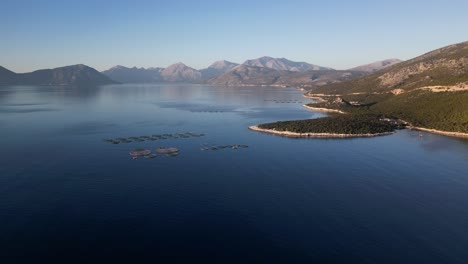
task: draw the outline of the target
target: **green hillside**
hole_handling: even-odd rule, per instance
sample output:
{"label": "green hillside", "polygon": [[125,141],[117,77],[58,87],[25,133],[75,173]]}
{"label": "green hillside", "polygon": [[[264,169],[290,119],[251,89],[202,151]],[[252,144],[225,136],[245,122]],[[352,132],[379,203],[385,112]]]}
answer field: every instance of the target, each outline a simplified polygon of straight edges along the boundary
{"label": "green hillside", "polygon": [[450,92],[433,92],[426,90],[415,90],[397,95],[389,94],[375,94],[347,95],[339,97],[346,102],[354,101],[359,102],[363,106],[354,106],[350,104],[341,102],[337,102],[336,97],[329,98],[328,101],[316,104],[309,104],[310,106],[317,107],[336,109],[349,113],[352,116],[358,114],[364,114],[383,115],[404,120],[410,122],[412,125],[422,127],[446,131],[468,133],[468,91]]}
{"label": "green hillside", "polygon": [[[306,95],[324,98],[324,102],[309,105],[314,107],[335,109],[349,113],[341,120],[331,117],[318,121],[308,123],[307,129],[304,129],[303,121],[290,121],[294,123],[276,123],[277,127],[287,127],[294,129],[301,126],[301,131],[309,129],[314,132],[323,128],[312,128],[311,125],[318,126],[325,126],[337,131],[342,131],[354,121],[365,129],[362,131],[371,131],[372,126],[376,124],[370,116],[379,117],[383,116],[410,122],[414,126],[435,129],[443,131],[468,133],[468,42],[464,42],[433,51],[408,61],[399,63],[373,74],[348,81],[323,86],[310,91]],[[342,122],[337,127],[330,125],[330,122]],[[361,131],[361,129],[353,125],[353,131]],[[363,119],[363,115],[369,117]],[[272,124],[268,125],[272,128]]]}

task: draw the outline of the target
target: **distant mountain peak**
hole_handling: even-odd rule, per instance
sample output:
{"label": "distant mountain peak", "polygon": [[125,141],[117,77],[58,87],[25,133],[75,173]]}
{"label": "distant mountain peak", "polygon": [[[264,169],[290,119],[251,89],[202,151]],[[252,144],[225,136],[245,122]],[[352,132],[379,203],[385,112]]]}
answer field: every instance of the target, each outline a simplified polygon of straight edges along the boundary
{"label": "distant mountain peak", "polygon": [[225,60],[220,60],[218,61],[217,61],[210,65],[208,68],[221,68],[228,67],[232,65],[237,65],[239,64],[235,63]]}
{"label": "distant mountain peak", "polygon": [[172,67],[189,67],[187,65],[181,62],[176,62],[178,63],[175,63],[167,67],[167,68]]}
{"label": "distant mountain peak", "polygon": [[34,71],[35,72],[17,74],[10,71],[8,75],[0,73],[0,84],[42,85],[96,85],[109,84],[116,83],[93,68],[90,67],[83,64],[77,64],[75,65],[65,66],[52,69],[46,69]]}
{"label": "distant mountain peak", "polygon": [[304,62],[296,62],[289,60],[285,58],[275,58],[267,56],[264,56],[259,58],[245,61],[242,65],[270,68],[276,70],[282,71],[286,71],[303,72],[311,70],[329,70],[332,68],[323,67],[316,65],[311,64]]}
{"label": "distant mountain peak", "polygon": [[265,60],[268,60],[275,59],[275,58],[268,56],[263,56],[257,59]]}
{"label": "distant mountain peak", "polygon": [[161,71],[161,76],[164,81],[171,82],[193,82],[198,81],[202,79],[202,76],[201,72],[194,69],[188,66],[181,62],[180,62],[173,64]]}
{"label": "distant mountain peak", "polygon": [[235,63],[225,60],[220,60],[211,64],[208,68],[202,69],[200,71],[202,75],[202,78],[206,80],[219,76],[227,72],[235,67],[239,65],[240,64]]}
{"label": "distant mountain peak", "polygon": [[379,71],[385,68],[398,63],[402,62],[402,60],[394,58],[390,59],[388,59],[380,61],[372,62],[373,63],[362,65],[348,70],[355,71],[360,71],[372,73],[373,72]]}
{"label": "distant mountain peak", "polygon": [[126,69],[127,69],[129,68],[121,65],[117,65],[109,69],[110,70]]}
{"label": "distant mountain peak", "polygon": [[150,68],[146,69],[142,67],[140,68],[135,66],[131,68],[119,65],[117,65],[107,70],[102,72],[102,73],[110,78],[119,82],[126,83],[152,83],[161,81],[160,72],[163,70],[160,68]]}
{"label": "distant mountain peak", "polygon": [[13,84],[16,82],[17,74],[1,66],[0,67],[0,85],[6,85]]}
{"label": "distant mountain peak", "polygon": [[92,68],[86,65],[82,64],[74,64],[76,65],[72,65],[60,67],[55,68],[52,70],[59,69],[77,69],[81,70],[86,69],[90,69],[94,70],[94,68]]}
{"label": "distant mountain peak", "polygon": [[3,73],[16,74],[12,71],[11,71],[8,69],[2,66],[0,66],[0,73]]}

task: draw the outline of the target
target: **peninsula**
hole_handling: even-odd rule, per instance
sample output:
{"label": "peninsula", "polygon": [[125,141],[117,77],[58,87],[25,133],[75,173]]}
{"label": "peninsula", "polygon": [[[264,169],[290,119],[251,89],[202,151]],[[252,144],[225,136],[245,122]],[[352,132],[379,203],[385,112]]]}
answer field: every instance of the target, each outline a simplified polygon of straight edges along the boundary
{"label": "peninsula", "polygon": [[385,135],[397,129],[405,127],[455,137],[468,137],[468,42],[463,42],[430,52],[410,60],[395,64],[369,75],[347,81],[312,88],[303,96],[317,101],[303,106],[314,111],[329,112],[330,116],[322,118],[307,120],[284,121],[248,127],[252,130],[285,136],[304,137],[356,137]]}

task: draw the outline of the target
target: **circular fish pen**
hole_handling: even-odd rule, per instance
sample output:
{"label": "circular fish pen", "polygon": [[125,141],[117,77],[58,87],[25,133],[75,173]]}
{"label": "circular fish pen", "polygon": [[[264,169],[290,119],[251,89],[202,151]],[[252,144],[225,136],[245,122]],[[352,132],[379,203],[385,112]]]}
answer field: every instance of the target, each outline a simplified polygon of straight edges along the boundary
{"label": "circular fish pen", "polygon": [[128,153],[133,157],[135,157],[146,156],[152,154],[151,150],[145,149],[135,149],[132,151]]}

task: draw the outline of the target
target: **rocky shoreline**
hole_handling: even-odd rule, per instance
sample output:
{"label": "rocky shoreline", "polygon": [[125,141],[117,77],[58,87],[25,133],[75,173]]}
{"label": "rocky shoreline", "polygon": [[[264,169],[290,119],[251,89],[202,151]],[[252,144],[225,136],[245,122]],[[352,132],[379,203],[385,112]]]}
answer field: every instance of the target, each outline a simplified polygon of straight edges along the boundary
{"label": "rocky shoreline", "polygon": [[[462,138],[468,138],[468,133],[458,132],[454,132],[439,130],[421,127],[417,127],[409,125],[408,128],[411,129],[427,132],[442,135],[453,137]],[[306,108],[310,110],[321,112],[329,112],[345,114],[347,113],[339,110],[326,108],[321,108],[313,107],[306,105],[302,105]],[[325,101],[325,100],[320,97],[316,96],[313,96],[314,100],[321,99]],[[312,97],[306,96],[307,98],[311,98],[312,100]]]}
{"label": "rocky shoreline", "polygon": [[254,126],[250,126],[248,127],[250,130],[265,133],[277,135],[286,137],[297,138],[349,138],[368,137],[372,137],[389,135],[394,133],[395,132],[390,132],[370,134],[346,134],[324,133],[299,133],[288,131],[279,131],[271,129],[262,129],[256,125]]}
{"label": "rocky shoreline", "polygon": [[441,130],[432,129],[420,127],[416,127],[410,126],[409,129],[417,130],[431,133],[436,134],[448,136],[452,137],[463,138],[468,138],[468,133],[458,132],[443,131]]}
{"label": "rocky shoreline", "polygon": [[304,105],[302,106],[310,110],[321,112],[331,112],[336,113],[345,114],[347,113],[339,110],[326,108],[321,108],[313,107],[306,105]]}

